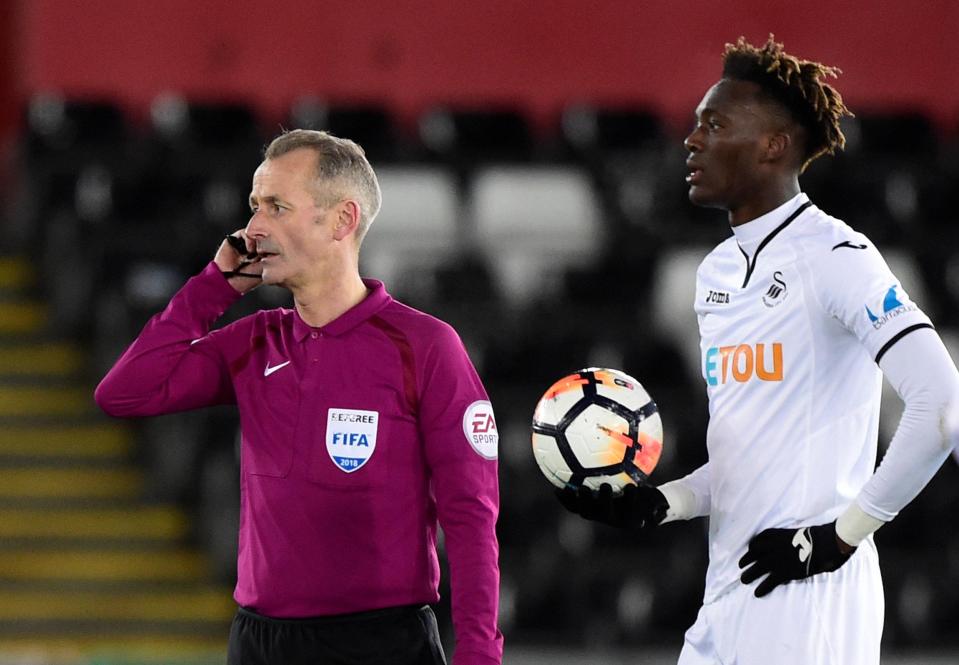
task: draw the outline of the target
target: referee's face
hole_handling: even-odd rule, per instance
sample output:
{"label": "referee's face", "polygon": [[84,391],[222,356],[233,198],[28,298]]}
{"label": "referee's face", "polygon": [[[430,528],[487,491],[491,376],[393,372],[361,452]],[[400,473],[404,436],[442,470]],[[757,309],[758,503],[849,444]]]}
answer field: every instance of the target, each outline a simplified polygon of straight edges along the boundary
{"label": "referee's face", "polygon": [[292,289],[304,286],[321,277],[323,270],[329,263],[332,224],[329,212],[316,205],[314,180],[316,153],[309,148],[302,148],[263,162],[255,172],[249,201],[252,214],[246,229],[248,237],[253,241],[263,266],[263,283],[280,285]]}
{"label": "referee's face", "polygon": [[761,196],[763,156],[762,146],[769,125],[768,114],[759,102],[757,84],[723,78],[707,92],[695,112],[695,127],[683,143],[688,151],[686,180],[690,187],[688,194],[690,201],[697,206],[714,207],[733,212]]}

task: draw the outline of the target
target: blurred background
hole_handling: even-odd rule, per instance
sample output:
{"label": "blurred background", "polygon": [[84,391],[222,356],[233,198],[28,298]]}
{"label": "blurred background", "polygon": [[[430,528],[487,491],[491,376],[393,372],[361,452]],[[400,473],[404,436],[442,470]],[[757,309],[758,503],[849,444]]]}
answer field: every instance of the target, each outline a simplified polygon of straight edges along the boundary
{"label": "blurred background", "polygon": [[[395,297],[452,322],[464,339],[492,397],[500,427],[502,590],[501,625],[507,639],[506,663],[672,663],[700,604],[706,563],[705,520],[668,526],[651,535],[624,534],[568,516],[531,460],[529,423],[536,400],[554,379],[588,364],[620,368],[641,380],[660,405],[667,436],[658,482],[682,475],[704,462],[705,404],[692,303],[695,265],[730,232],[723,213],[693,209],[686,200],[683,141],[699,99],[720,74],[723,45],[741,35],[759,44],[773,31],[789,52],[844,69],[837,86],[858,117],[846,121],[847,151],[818,161],[802,179],[814,203],[869,235],[959,358],[959,215],[950,203],[959,182],[959,3],[933,0],[912,6],[893,1],[712,3],[669,0],[642,2],[316,2],[56,0],[4,0],[0,13],[0,664],[222,663],[233,606],[238,494],[237,415],[226,408],[126,423],[97,413],[91,389],[150,316],[211,258],[223,234],[244,226],[250,179],[265,143],[283,128],[323,128],[363,144],[381,180],[385,206],[364,246],[363,273],[385,280]],[[951,459],[917,500],[878,535],[886,589],[885,663],[955,662],[959,657],[959,527],[959,470]],[[237,305],[225,320],[290,302],[283,291],[260,288]],[[887,386],[880,446],[892,435],[901,408]],[[438,612],[448,646],[452,643],[446,588]]]}

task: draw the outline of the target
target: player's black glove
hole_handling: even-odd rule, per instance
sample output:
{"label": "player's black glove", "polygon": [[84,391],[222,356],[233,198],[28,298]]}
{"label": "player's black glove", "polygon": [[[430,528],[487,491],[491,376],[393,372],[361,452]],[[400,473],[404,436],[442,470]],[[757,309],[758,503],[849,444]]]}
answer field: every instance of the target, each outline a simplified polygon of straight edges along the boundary
{"label": "player's black glove", "polygon": [[827,524],[795,529],[772,528],[764,530],[751,539],[746,553],[739,562],[740,569],[753,564],[742,573],[741,581],[747,585],[764,575],[769,574],[755,589],[756,597],[764,597],[778,585],[812,576],[819,573],[835,571],[850,558],[852,552],[844,553],[840,551],[837,539],[835,522]]}
{"label": "player's black glove", "polygon": [[568,487],[556,490],[557,497],[566,509],[585,518],[621,528],[653,528],[665,518],[668,508],[668,503],[662,492],[650,485],[626,485],[621,493],[615,496],[609,484],[603,483],[598,492],[581,485],[578,489]]}

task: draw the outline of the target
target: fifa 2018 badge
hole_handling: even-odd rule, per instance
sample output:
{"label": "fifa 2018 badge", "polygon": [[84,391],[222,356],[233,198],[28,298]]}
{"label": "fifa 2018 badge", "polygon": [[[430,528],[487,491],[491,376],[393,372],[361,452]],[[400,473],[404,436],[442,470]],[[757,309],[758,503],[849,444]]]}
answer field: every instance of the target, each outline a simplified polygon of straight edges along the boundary
{"label": "fifa 2018 badge", "polygon": [[771,308],[776,307],[784,302],[789,293],[781,271],[777,271],[773,273],[772,282],[762,296],[762,301],[765,306]]}
{"label": "fifa 2018 badge", "polygon": [[463,419],[463,427],[466,438],[475,451],[482,457],[486,459],[496,459],[498,452],[498,431],[490,401],[475,401],[466,409]]}
{"label": "fifa 2018 badge", "polygon": [[379,413],[375,411],[329,408],[326,435],[326,444],[329,455],[338,468],[346,473],[353,473],[361,468],[371,459],[376,447]]}
{"label": "fifa 2018 badge", "polygon": [[887,290],[882,299],[881,305],[877,307],[874,304],[875,310],[866,305],[865,310],[868,320],[874,329],[878,330],[889,321],[903,314],[917,310],[916,305],[909,301],[905,293],[901,296],[897,291],[900,287],[894,284]]}

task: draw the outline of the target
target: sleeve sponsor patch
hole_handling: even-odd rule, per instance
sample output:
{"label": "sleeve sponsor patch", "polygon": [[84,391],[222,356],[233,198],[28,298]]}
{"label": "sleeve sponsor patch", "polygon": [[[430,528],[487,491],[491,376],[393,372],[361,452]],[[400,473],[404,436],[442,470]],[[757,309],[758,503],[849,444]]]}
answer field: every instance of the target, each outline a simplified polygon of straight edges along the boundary
{"label": "sleeve sponsor patch", "polygon": [[880,302],[880,298],[874,298],[871,309],[869,304],[865,304],[865,312],[868,319],[873,328],[878,330],[891,320],[909,312],[918,311],[916,305],[911,302],[899,285],[893,284],[884,294]]}
{"label": "sleeve sponsor patch", "polygon": [[475,401],[464,412],[463,425],[465,435],[470,444],[479,455],[486,459],[496,459],[498,450],[498,430],[496,425],[492,407],[490,401]]}

